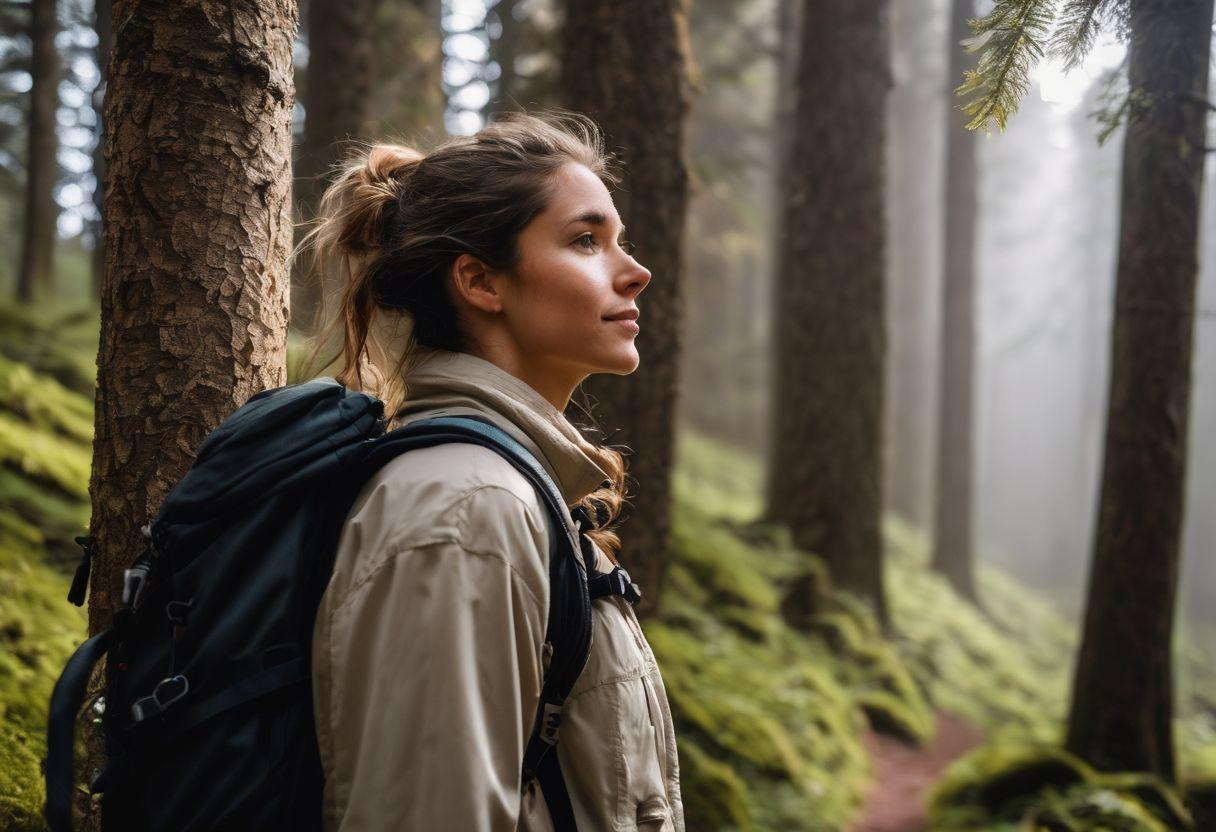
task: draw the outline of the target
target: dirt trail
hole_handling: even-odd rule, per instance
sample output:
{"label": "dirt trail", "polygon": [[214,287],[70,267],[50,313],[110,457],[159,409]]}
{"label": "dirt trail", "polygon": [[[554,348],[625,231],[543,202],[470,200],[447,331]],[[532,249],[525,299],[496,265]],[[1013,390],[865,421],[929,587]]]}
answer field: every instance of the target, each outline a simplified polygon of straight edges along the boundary
{"label": "dirt trail", "polygon": [[853,832],[922,832],[927,828],[924,798],[928,789],[940,776],[948,764],[979,744],[983,738],[981,732],[963,720],[943,712],[938,712],[936,736],[932,746],[921,748],[912,747],[894,738],[868,731],[862,739],[873,760],[873,780],[864,804],[860,822],[854,827]]}

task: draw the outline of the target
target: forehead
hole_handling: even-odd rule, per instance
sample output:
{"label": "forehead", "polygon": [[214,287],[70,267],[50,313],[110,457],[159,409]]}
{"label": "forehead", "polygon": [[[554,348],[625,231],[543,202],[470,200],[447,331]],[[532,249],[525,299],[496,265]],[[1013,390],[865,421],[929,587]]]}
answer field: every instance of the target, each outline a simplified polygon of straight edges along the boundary
{"label": "forehead", "polygon": [[555,173],[549,203],[545,211],[536,218],[561,229],[578,216],[596,214],[604,215],[610,223],[620,225],[620,219],[610,194],[603,182],[583,164],[570,163],[565,165]]}

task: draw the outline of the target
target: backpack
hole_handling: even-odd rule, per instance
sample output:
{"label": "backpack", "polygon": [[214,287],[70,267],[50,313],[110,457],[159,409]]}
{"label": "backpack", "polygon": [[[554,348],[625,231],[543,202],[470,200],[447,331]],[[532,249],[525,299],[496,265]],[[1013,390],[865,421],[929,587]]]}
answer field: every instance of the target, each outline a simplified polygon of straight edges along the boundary
{"label": "backpack", "polygon": [[[320,830],[323,777],[315,733],[310,660],[313,624],[346,517],[365,482],[388,461],[409,450],[453,441],[483,445],[509,460],[537,489],[549,518],[550,601],[545,646],[552,649],[521,773],[524,788],[540,787],[557,831],[575,830],[573,811],[555,751],[562,706],[587,661],[592,637],[591,600],[613,593],[637,604],[641,593],[622,568],[598,574],[594,549],[584,532],[591,520],[581,506],[573,508],[574,530],[563,518],[561,493],[532,454],[488,419],[476,416],[429,417],[386,433],[382,401],[325,377],[257,393],[205,437],[190,468],[143,531],[147,547],[124,573],[122,603],[110,628],[86,640],[72,655],[53,689],[48,717],[45,816],[53,832],[72,830],[75,726],[93,667],[104,654],[108,657],[99,711],[107,764],[90,782],[90,794],[101,793],[101,829],[140,832],[265,829]],[[85,550],[67,600],[83,605],[93,540],[76,538]]]}

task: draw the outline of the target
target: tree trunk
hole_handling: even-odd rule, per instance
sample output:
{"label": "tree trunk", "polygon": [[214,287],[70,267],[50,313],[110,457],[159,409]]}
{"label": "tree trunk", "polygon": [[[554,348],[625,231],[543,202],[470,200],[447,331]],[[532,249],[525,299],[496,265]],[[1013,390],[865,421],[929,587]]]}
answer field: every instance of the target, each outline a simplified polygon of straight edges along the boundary
{"label": "tree trunk", "polygon": [[1103,474],[1086,612],[1066,747],[1102,770],[1153,772],[1172,784],[1176,779],[1172,726],[1172,637],[1178,576],[1188,437],[1191,357],[1195,303],[1199,206],[1205,153],[1205,124],[1213,0],[1132,0],[1129,88],[1150,98],[1151,106],[1128,124],[1123,151],[1121,221]]}
{"label": "tree trunk", "polygon": [[104,224],[103,220],[105,168],[103,106],[107,75],[107,67],[113,41],[113,33],[110,4],[110,0],[95,0],[95,29],[98,39],[96,57],[100,78],[91,98],[96,115],[95,133],[97,140],[93,155],[93,171],[95,179],[94,201],[98,216],[94,223],[94,247],[91,260],[92,297],[100,300],[102,289],[102,278],[104,270]]}
{"label": "tree trunk", "polygon": [[516,19],[515,8],[520,5],[519,0],[499,0],[488,13],[499,22],[501,29],[497,36],[491,39],[489,52],[491,60],[497,63],[500,69],[499,79],[492,85],[494,93],[486,109],[487,121],[492,121],[496,114],[520,109],[518,76],[516,72],[516,58],[519,51],[520,21]]}
{"label": "tree trunk", "polygon": [[[977,205],[976,135],[965,128],[967,117],[952,104],[947,110],[946,129],[945,224],[939,409],[932,567],[946,577],[960,596],[978,602],[974,576],[973,488],[974,456],[974,413],[973,390],[975,342],[975,248]],[[970,35],[968,20],[975,17],[974,0],[953,0],[948,48],[950,54],[947,93],[953,103],[955,87],[974,62],[958,43]]]}
{"label": "tree trunk", "polygon": [[446,97],[442,81],[442,0],[409,0],[398,3],[378,3],[374,26],[375,52],[369,102],[369,133],[372,138],[386,137],[414,142],[425,136],[437,142],[446,136],[444,121]]}
{"label": "tree trunk", "polygon": [[682,302],[683,258],[689,178],[684,149],[684,130],[690,98],[686,0],[567,0],[560,88],[565,106],[588,113],[605,130],[608,147],[619,152],[625,175],[614,199],[636,249],[636,257],[654,276],[639,302],[645,313],[637,344],[642,362],[630,376],[593,375],[581,388],[596,402],[595,411],[610,443],[630,448],[629,469],[636,486],[628,510],[629,522],[621,528],[623,564],[646,593],[647,602],[639,607],[639,615],[657,615],[665,576],[670,529],[670,480],[673,461],[677,374],[683,330]]}
{"label": "tree trunk", "polygon": [[890,7],[894,83],[888,109],[887,176],[888,234],[888,308],[889,356],[887,365],[886,452],[884,467],[886,508],[926,531],[932,524],[934,408],[938,386],[936,361],[940,329],[933,300],[939,296],[940,252],[942,214],[940,184],[943,180],[945,80],[938,0],[905,0]]}
{"label": "tree trunk", "polygon": [[[292,49],[299,19],[295,1],[117,0],[112,7],[116,34],[104,114],[109,182],[105,197],[106,234],[93,467],[91,476],[93,557],[89,611],[90,635],[107,628],[120,601],[122,572],[144,547],[140,527],[153,519],[164,497],[185,473],[204,437],[253,394],[285,383],[288,310],[287,260],[292,241],[290,205],[291,173]],[[89,756],[91,768],[100,765],[100,746],[93,736]]]}
{"label": "tree trunk", "polygon": [[[795,544],[826,559],[835,584],[871,602],[881,623],[888,622],[882,571],[881,509],[881,460],[885,346],[884,269],[884,169],[885,100],[891,81],[887,56],[887,3],[883,0],[825,0],[804,5],[791,148],[785,183],[783,266],[775,281],[773,450],[769,460],[767,510],[769,519],[789,525]],[[811,599],[789,599],[794,607]]]}
{"label": "tree trunk", "polygon": [[31,44],[31,79],[24,209],[23,238],[17,284],[17,300],[26,303],[33,302],[36,290],[51,300],[55,288],[53,259],[58,211],[53,192],[58,177],[56,115],[59,102],[58,86],[61,73],[60,61],[54,42],[58,28],[55,0],[32,0],[29,33]]}
{"label": "tree trunk", "polygon": [[[369,123],[375,39],[374,21],[379,0],[310,0],[308,30],[309,54],[303,140],[295,168],[295,209],[300,219],[307,220],[314,215],[332,165],[343,156],[349,139],[366,139]],[[293,323],[304,332],[315,332],[317,307],[325,290],[325,275],[311,272],[308,261],[304,258],[294,270],[292,299]]]}

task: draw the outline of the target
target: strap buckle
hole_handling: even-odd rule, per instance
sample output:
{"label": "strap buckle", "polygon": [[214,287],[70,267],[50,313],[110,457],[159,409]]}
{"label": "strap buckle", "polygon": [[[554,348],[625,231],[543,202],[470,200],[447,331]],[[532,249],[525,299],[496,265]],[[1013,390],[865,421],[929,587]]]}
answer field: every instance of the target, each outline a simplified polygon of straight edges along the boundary
{"label": "strap buckle", "polygon": [[139,699],[132,704],[131,709],[134,722],[139,723],[153,716],[159,715],[171,705],[186,695],[189,689],[188,679],[183,675],[167,677],[158,682],[152,694]]}

